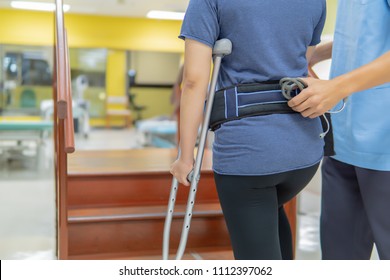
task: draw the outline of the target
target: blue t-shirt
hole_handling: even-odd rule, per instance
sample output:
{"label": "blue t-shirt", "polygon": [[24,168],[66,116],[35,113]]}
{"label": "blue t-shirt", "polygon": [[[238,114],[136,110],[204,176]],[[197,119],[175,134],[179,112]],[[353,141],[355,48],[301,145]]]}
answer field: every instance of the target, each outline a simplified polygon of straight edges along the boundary
{"label": "blue t-shirt", "polygon": [[[341,113],[331,115],[334,135],[334,146],[336,154],[334,158],[340,161],[360,167],[365,168],[384,171],[390,171],[390,82],[352,95],[348,99],[345,109]],[[331,77],[335,77],[351,71],[374,60],[386,52],[390,51],[390,0],[340,0],[338,4],[338,13],[334,38],[332,57]]]}
{"label": "blue t-shirt", "polygon": [[[274,0],[253,1],[249,0],[232,1],[228,0],[190,0],[179,37],[193,39],[212,47],[218,39],[227,38],[232,41],[233,48],[231,54],[223,58],[217,87],[222,88],[234,85],[275,80],[285,77],[301,77],[307,75],[306,51],[308,46],[319,44],[325,19],[326,7],[325,0],[298,0],[294,1]],[[261,175],[277,173],[311,166],[319,162],[323,154],[323,141],[318,135],[323,131],[319,119],[305,119],[299,114],[273,114],[264,116],[250,117],[225,123],[216,131],[213,147],[213,170],[219,174],[240,175]]]}

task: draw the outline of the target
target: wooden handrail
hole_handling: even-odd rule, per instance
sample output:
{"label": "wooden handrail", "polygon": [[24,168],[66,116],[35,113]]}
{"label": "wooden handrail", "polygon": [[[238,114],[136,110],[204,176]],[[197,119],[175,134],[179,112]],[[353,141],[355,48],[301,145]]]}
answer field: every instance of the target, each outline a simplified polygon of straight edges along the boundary
{"label": "wooden handrail", "polygon": [[65,39],[65,41],[64,39],[66,49],[65,53],[66,73],[66,87],[67,109],[67,115],[65,119],[65,152],[68,153],[72,153],[75,151],[74,134],[74,126],[72,108],[72,95],[71,80],[71,76],[69,58],[69,52],[67,40],[67,33],[66,28],[64,34]]}
{"label": "wooden handrail", "polygon": [[57,89],[58,87],[57,94],[57,115],[59,119],[65,119],[67,115],[67,102],[68,100],[66,90],[66,56],[65,51],[66,53],[65,47],[66,49],[65,40],[65,33],[63,13],[63,8],[62,0],[56,0],[56,35],[57,57],[56,55],[57,61]]}
{"label": "wooden handrail", "polygon": [[57,66],[57,118],[64,121],[65,131],[64,143],[65,141],[65,152],[70,153],[74,152],[74,129],[72,109],[72,103],[71,82],[69,58],[69,54],[66,31],[64,26],[63,9],[62,0],[56,0],[56,40],[57,52],[56,51]]}
{"label": "wooden handrail", "polygon": [[67,259],[69,253],[68,246],[67,195],[68,191],[67,184],[67,154],[74,152],[74,133],[72,109],[71,83],[69,57],[66,31],[64,27],[63,4],[63,0],[56,0],[55,23],[55,69],[54,71],[56,75],[55,80],[53,101],[54,100],[55,145],[56,159],[56,175],[57,195],[56,200],[58,213],[57,228],[58,259]]}

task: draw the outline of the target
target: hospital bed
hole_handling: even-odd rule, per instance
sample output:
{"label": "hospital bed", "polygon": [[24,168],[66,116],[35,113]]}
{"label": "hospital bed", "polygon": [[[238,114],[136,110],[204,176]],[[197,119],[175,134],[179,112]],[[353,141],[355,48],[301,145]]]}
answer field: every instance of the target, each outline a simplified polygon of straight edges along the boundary
{"label": "hospital bed", "polygon": [[12,121],[2,120],[0,123],[0,159],[4,160],[10,164],[13,160],[23,160],[29,158],[36,158],[39,163],[43,155],[42,155],[44,143],[52,131],[53,127],[52,121]]}
{"label": "hospital bed", "polygon": [[144,135],[144,140],[142,144],[143,146],[165,148],[172,148],[176,147],[176,143],[177,123],[176,121],[167,119],[162,117],[155,118],[137,121],[135,125],[136,126],[136,130]]}

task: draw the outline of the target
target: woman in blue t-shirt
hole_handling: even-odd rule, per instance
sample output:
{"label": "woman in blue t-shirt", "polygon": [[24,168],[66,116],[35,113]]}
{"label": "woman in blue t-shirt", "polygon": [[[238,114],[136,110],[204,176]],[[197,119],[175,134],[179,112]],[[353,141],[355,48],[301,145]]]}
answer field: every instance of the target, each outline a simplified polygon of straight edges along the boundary
{"label": "woman in blue t-shirt", "polygon": [[[242,0],[238,1],[216,0],[191,0],[189,4],[179,37],[185,40],[185,54],[180,116],[180,156],[172,165],[171,172],[183,185],[189,185],[186,178],[193,166],[193,151],[196,141],[198,129],[202,116],[210,74],[212,49],[217,39],[226,38],[231,40],[233,47],[231,54],[223,58],[217,85],[218,89],[245,84],[260,84],[264,82],[277,81],[284,77],[298,77],[307,76],[307,58],[319,42],[325,19],[326,7],[325,0],[309,0],[293,1],[271,0],[260,1]],[[301,191],[314,175],[323,156],[323,140],[318,136],[323,132],[319,118],[307,119],[296,113],[284,114],[276,113],[239,119],[223,123],[215,132],[215,138],[213,146],[213,168],[219,197],[236,259],[293,259],[291,231],[289,224],[282,206]]]}

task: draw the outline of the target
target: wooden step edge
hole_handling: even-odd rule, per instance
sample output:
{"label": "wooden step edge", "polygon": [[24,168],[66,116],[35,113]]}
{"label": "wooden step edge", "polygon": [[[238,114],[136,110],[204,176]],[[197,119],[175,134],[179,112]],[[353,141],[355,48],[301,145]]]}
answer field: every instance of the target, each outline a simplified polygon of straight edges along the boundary
{"label": "wooden step edge", "polygon": [[[108,207],[100,208],[78,209],[72,209],[68,210],[68,223],[74,224],[75,223],[84,223],[109,222],[131,220],[142,220],[165,219],[167,211],[167,206],[147,206],[137,207],[131,206],[133,207]],[[223,216],[222,211],[218,203],[208,204],[203,203],[195,206],[191,216],[197,218],[204,217]],[[185,212],[185,205],[177,205],[173,214],[173,218],[177,219],[180,218],[184,218]]]}
{"label": "wooden step edge", "polygon": [[[85,254],[81,255],[72,255],[68,256],[68,259],[73,260],[162,260],[162,250],[146,250],[144,251],[131,252],[111,253]],[[187,248],[184,254],[182,259],[185,260],[233,260],[233,255],[232,250],[230,246],[214,246],[211,247]],[[172,249],[168,259],[173,260],[175,259],[174,249]]]}

